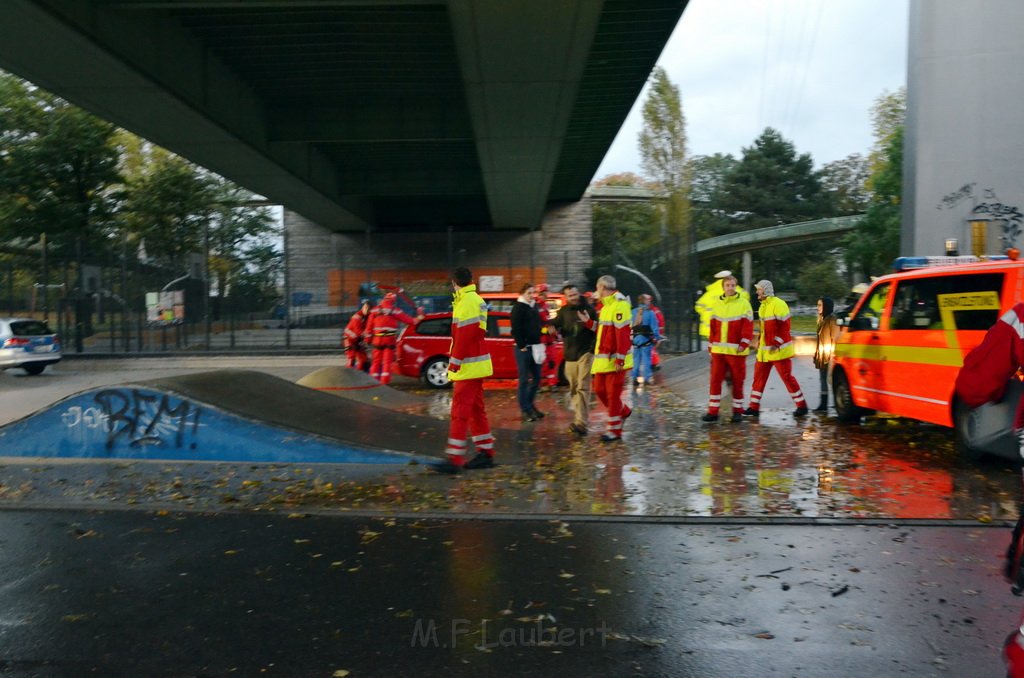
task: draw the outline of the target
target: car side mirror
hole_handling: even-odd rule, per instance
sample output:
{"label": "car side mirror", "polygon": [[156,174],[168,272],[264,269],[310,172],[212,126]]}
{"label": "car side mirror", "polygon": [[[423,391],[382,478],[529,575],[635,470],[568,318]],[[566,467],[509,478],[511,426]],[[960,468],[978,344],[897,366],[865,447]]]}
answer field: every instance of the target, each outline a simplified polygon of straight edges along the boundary
{"label": "car side mirror", "polygon": [[849,312],[844,310],[835,312],[836,321],[838,326],[844,327],[847,326],[849,318]]}
{"label": "car side mirror", "polygon": [[873,329],[871,321],[871,318],[863,316],[858,316],[847,320],[847,326],[852,331],[860,331]]}

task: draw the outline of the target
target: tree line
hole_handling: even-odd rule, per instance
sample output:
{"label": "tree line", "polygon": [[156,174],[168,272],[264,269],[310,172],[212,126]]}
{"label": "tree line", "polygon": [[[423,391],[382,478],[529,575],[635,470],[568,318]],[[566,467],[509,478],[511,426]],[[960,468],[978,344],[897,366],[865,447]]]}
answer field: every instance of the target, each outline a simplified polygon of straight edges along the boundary
{"label": "tree line", "polygon": [[680,282],[682,288],[704,285],[718,269],[740,270],[740,256],[720,257],[700,262],[699,271],[685,255],[672,256],[668,242],[679,243],[678,252],[688,252],[695,240],[772,226],[856,214],[865,215],[851,234],[834,239],[753,251],[754,275],[773,279],[777,289],[798,291],[801,299],[810,302],[822,295],[845,298],[852,283],[889,272],[899,247],[905,90],[880,94],[871,109],[875,143],[865,156],[857,153],[815,169],[811,154],[801,152],[777,130],[767,127],[738,157],[725,153],[692,156],[687,153],[685,123],[679,91],[660,66],[654,70],[643,110],[644,122],[639,140],[644,176],[626,173],[602,177],[594,185],[648,187],[661,198],[651,203],[600,203],[594,207],[594,264],[589,273],[594,276],[627,261],[649,270],[665,269],[663,280]]}
{"label": "tree line", "polygon": [[235,311],[267,309],[278,297],[282,263],[277,226],[270,210],[244,189],[15,76],[0,71],[0,241],[10,268],[42,256],[42,242],[53,265],[64,264],[75,270],[84,265],[109,265],[126,257],[135,269],[143,268],[156,280],[171,280],[185,273],[189,256],[203,255],[210,274],[209,289],[220,299],[230,294]]}

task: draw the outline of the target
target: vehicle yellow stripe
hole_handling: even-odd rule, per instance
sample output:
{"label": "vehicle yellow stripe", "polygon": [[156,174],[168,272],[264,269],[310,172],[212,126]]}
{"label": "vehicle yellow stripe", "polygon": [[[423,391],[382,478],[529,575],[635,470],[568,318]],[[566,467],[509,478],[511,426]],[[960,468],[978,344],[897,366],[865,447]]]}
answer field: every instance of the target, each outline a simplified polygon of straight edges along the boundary
{"label": "vehicle yellow stripe", "polygon": [[934,365],[954,367],[963,367],[963,353],[961,349],[957,348],[865,345],[853,344],[838,344],[835,349],[835,356],[843,358],[870,360],[883,360],[916,364]]}

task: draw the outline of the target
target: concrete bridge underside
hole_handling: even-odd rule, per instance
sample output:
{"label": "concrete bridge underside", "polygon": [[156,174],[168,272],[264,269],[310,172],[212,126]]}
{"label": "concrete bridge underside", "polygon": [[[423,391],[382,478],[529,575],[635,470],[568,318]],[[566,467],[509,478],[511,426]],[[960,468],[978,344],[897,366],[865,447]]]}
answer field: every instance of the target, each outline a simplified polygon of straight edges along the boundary
{"label": "concrete bridge underside", "polygon": [[548,208],[579,199],[632,106],[688,0],[380,0],[6,0],[0,4],[0,66],[283,205],[331,231],[411,231],[536,229]]}

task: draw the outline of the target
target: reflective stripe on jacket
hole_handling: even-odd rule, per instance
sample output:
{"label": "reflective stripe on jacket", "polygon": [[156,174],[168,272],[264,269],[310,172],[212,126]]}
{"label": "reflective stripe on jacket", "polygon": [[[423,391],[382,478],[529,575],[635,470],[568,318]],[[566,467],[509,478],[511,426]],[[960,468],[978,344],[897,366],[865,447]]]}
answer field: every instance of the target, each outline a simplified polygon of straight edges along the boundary
{"label": "reflective stripe on jacket", "polygon": [[736,294],[730,297],[720,297],[711,309],[709,324],[709,345],[711,353],[745,356],[749,354],[753,336],[753,313],[750,303]]}
{"label": "reflective stripe on jacket", "polygon": [[[701,337],[708,338],[710,331],[710,319],[711,313],[715,305],[724,293],[724,283],[723,279],[717,279],[706,287],[705,291],[699,298],[695,305],[695,310],[698,315],[700,320],[699,331]],[[741,286],[737,285],[737,295],[749,303],[750,296]]]}
{"label": "reflective stripe on jacket", "polygon": [[791,333],[791,318],[789,308],[785,301],[772,295],[761,302],[758,313],[760,321],[760,335],[756,359],[760,362],[776,361],[791,358],[795,355],[795,348]]}
{"label": "reflective stripe on jacket", "polygon": [[452,328],[452,341],[450,351],[450,365],[459,365],[459,371],[448,371],[449,381],[454,381],[484,378],[493,375],[493,365],[484,341],[487,335],[487,313],[486,304],[476,291],[476,286],[471,284],[461,288],[455,292],[453,303]]}
{"label": "reflective stripe on jacket", "polygon": [[601,299],[602,305],[598,319],[597,335],[594,360],[591,371],[592,374],[615,372],[617,365],[625,370],[632,369],[633,363],[631,329],[632,311],[628,300],[620,292]]}

